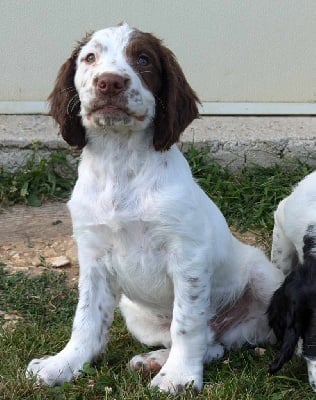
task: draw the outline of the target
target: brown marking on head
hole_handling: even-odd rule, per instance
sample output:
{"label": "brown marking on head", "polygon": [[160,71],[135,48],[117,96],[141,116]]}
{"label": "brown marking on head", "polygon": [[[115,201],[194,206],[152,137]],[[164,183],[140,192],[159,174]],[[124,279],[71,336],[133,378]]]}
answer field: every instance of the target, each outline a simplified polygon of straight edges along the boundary
{"label": "brown marking on head", "polygon": [[60,132],[64,139],[67,143],[80,149],[84,147],[86,142],[85,133],[85,129],[82,124],[80,114],[80,102],[79,97],[74,85],[74,78],[76,70],[76,60],[81,49],[90,39],[93,33],[88,33],[78,44],[71,55],[61,67],[58,73],[54,88],[48,98],[50,108],[49,110],[51,115],[58,124],[60,128]]}
{"label": "brown marking on head", "polygon": [[188,83],[173,53],[163,45],[161,41],[149,33],[145,33],[135,30],[131,37],[126,49],[127,58],[132,66],[139,75],[148,88],[152,91],[156,99],[156,106],[154,124],[154,134],[153,143],[156,150],[161,151],[168,150],[171,146],[179,140],[180,135],[184,130],[198,115],[197,103],[199,103],[199,99]]}
{"label": "brown marking on head", "polygon": [[[149,33],[145,33],[135,30],[131,36],[126,49],[127,59],[132,67],[155,97],[156,101],[153,144],[157,151],[167,150],[179,140],[180,135],[184,130],[198,115],[197,103],[199,103],[199,99],[188,83],[173,53],[163,45],[161,41]],[[72,146],[83,148],[86,143],[86,133],[81,120],[80,111],[81,103],[74,85],[74,78],[76,70],[76,61],[81,48],[91,39],[92,33],[88,33],[78,44],[68,59],[62,66],[59,71],[54,88],[48,99],[50,104],[50,113],[60,127],[60,132],[65,140]]]}

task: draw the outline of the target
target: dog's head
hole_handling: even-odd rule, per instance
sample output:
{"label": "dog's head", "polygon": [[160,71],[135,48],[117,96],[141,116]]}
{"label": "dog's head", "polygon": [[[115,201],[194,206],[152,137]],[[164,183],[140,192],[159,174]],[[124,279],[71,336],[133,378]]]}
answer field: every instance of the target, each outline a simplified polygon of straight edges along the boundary
{"label": "dog's head", "polygon": [[153,126],[153,144],[156,150],[163,151],[169,149],[171,145],[178,141],[181,133],[198,115],[197,103],[199,99],[189,85],[173,53],[163,45],[161,41],[152,35],[130,28],[126,23],[115,27],[104,29],[88,35],[80,42],[69,58],[61,67],[53,90],[49,97],[51,115],[59,124],[62,136],[71,145],[80,148],[84,147],[90,130],[104,132],[109,131],[121,133],[137,131]]}

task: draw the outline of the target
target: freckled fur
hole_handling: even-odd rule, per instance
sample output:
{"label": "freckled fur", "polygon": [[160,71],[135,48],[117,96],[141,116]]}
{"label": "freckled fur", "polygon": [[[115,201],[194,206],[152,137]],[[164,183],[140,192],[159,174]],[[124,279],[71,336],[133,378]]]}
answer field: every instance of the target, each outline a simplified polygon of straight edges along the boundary
{"label": "freckled fur", "polygon": [[316,257],[316,172],[313,172],[303,179],[294,189],[290,196],[281,201],[275,213],[275,221],[273,233],[272,260],[278,268],[284,272],[287,276],[283,284],[274,294],[268,310],[269,322],[281,344],[280,352],[270,367],[270,372],[275,373],[292,357],[299,339],[303,339],[303,355],[307,364],[310,386],[316,391]]}
{"label": "freckled fur", "polygon": [[[194,181],[187,162],[175,144],[185,127],[198,116],[197,107],[198,98],[187,82],[172,52],[152,35],[135,30],[124,24],[119,26],[95,32],[88,41],[79,45],[70,62],[74,77],[69,75],[69,61],[62,68],[50,98],[52,115],[60,125],[63,136],[71,144],[83,147],[78,179],[69,203],[80,266],[79,299],[70,340],[61,352],[50,358],[30,361],[27,374],[35,374],[38,380],[47,384],[59,384],[78,375],[84,363],[95,359],[105,347],[115,306],[119,304],[129,330],[140,341],[151,346],[165,346],[169,351],[158,353],[161,371],[150,383],[163,391],[181,392],[187,384],[194,381],[194,388],[201,389],[203,377],[203,363],[223,355],[224,348],[238,347],[247,342],[255,344],[272,339],[265,312],[272,292],[278,287],[282,277],[259,249],[243,244],[233,237],[221,212]],[[78,98],[74,115],[65,114],[66,101],[61,93],[66,80],[75,85]],[[242,319],[236,309],[246,289],[252,292]],[[219,325],[228,329],[213,330],[212,322],[221,309],[226,311]],[[144,68],[137,64],[138,56],[145,53],[152,61]],[[93,83],[103,74],[112,74],[111,83],[106,76],[101,88]],[[96,51],[96,62],[87,64],[85,55]],[[128,87],[121,87],[122,74],[130,79]],[[107,47],[107,52],[99,53],[95,41]],[[107,109],[109,104],[112,108],[119,105],[125,108],[119,112]],[[94,108],[102,104],[101,110]]]}

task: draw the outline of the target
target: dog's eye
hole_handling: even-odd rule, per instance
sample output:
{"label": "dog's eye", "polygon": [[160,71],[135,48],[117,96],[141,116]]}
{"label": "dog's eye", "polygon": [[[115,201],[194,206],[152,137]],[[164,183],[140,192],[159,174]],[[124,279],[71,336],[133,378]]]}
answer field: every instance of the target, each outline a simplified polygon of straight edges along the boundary
{"label": "dog's eye", "polygon": [[145,54],[141,54],[138,58],[137,60],[137,64],[140,66],[147,66],[150,62],[150,58],[146,55]]}
{"label": "dog's eye", "polygon": [[85,61],[90,64],[94,63],[96,60],[95,54],[94,53],[90,53],[85,57]]}

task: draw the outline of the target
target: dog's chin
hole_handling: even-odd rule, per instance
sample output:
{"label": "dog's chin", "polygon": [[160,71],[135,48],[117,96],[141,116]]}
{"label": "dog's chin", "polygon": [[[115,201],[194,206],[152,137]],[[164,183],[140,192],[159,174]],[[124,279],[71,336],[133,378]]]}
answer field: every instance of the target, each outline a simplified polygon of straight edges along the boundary
{"label": "dog's chin", "polygon": [[106,107],[106,108],[99,109],[82,116],[83,118],[83,123],[86,128],[92,128],[104,130],[112,130],[115,132],[127,130],[128,131],[132,130],[139,125],[147,125],[146,120],[146,115],[137,115],[127,111],[120,109]]}
{"label": "dog's chin", "polygon": [[125,111],[121,109],[117,108],[112,108],[106,107],[92,112],[86,116],[86,123],[96,128],[103,128],[101,129],[107,128],[123,126],[128,126],[131,122],[131,116]]}

